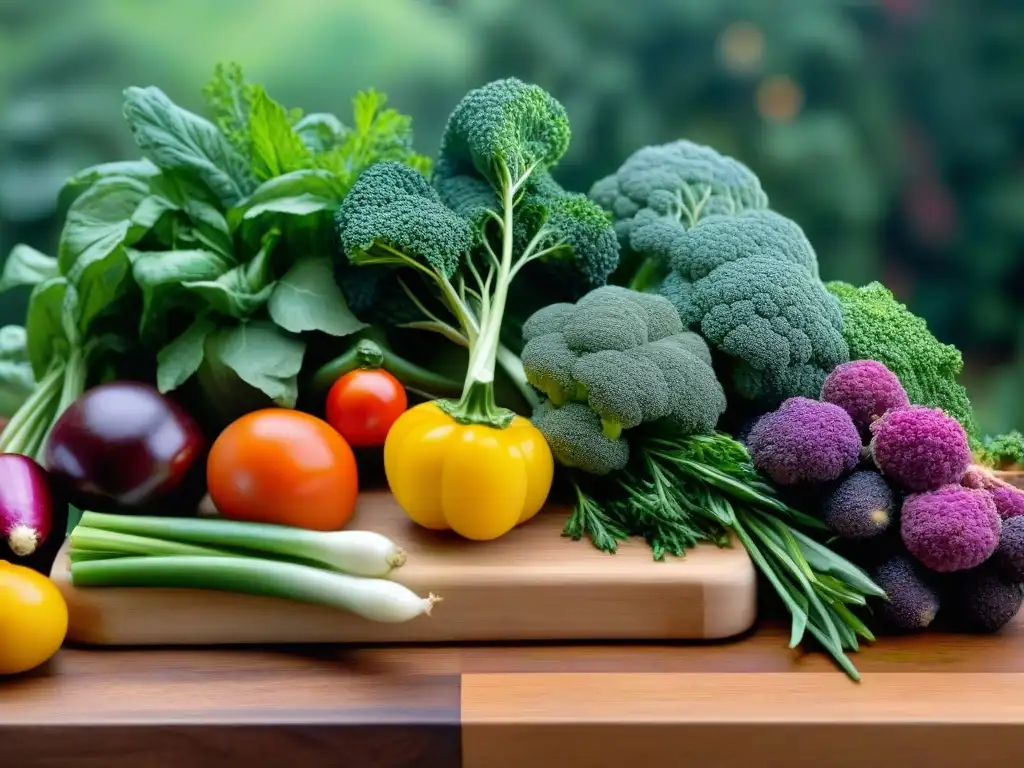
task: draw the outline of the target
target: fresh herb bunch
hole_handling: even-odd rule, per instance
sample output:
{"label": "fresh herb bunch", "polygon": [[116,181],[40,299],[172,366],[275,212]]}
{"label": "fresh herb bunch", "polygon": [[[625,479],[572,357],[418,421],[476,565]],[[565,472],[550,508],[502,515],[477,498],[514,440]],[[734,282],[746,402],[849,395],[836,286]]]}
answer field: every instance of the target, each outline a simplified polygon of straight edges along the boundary
{"label": "fresh herb bunch", "polygon": [[598,549],[615,553],[618,542],[634,535],[646,539],[658,561],[668,554],[680,556],[700,541],[728,547],[731,533],[737,538],[784,603],[792,618],[790,648],[796,647],[809,632],[855,681],[860,676],[845,652],[859,650],[858,636],[872,642],[875,636],[853,610],[865,606],[868,597],[885,598],[884,592],[860,569],[818,542],[804,531],[825,531],[825,524],[783,503],[754,467],[744,446],[728,435],[718,432],[706,435],[634,434],[631,440],[631,460],[627,467],[602,479],[601,495],[588,493],[578,478],[573,480],[578,500],[562,534],[577,540],[587,535]]}
{"label": "fresh herb bunch", "polygon": [[371,164],[387,159],[427,173],[431,161],[413,150],[411,118],[387,107],[385,95],[370,90],[354,97],[351,125],[328,113],[307,114],[277,104],[260,85],[246,81],[238,65],[219,66],[204,92],[208,118],[181,108],[157,87],[130,87],[124,93],[123,116],[143,157],[90,167],[76,174],[62,188],[61,201],[68,209],[56,257],[16,245],[0,274],[0,291],[20,285],[33,287],[26,319],[26,353],[37,387],[13,416],[0,441],[0,450],[39,456],[51,423],[91,384],[103,378],[111,349],[124,352],[119,361],[155,359],[155,380],[162,393],[190,384],[199,410],[223,423],[245,411],[271,404],[294,407],[298,394],[297,378],[310,340],[347,339],[367,326],[350,311],[333,277],[333,214],[359,174]]}

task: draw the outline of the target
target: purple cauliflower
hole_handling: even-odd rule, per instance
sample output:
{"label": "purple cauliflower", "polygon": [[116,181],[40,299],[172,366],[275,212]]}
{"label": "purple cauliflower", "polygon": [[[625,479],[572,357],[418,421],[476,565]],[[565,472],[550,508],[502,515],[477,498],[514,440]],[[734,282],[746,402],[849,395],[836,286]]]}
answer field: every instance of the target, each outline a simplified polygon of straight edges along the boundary
{"label": "purple cauliflower", "polygon": [[903,555],[894,555],[872,570],[871,577],[886,593],[887,600],[881,604],[880,613],[894,628],[906,631],[923,630],[931,624],[939,610],[939,597],[935,589],[924,580],[919,568],[911,559]]}
{"label": "purple cauliflower", "polygon": [[847,411],[863,436],[868,438],[870,424],[891,409],[905,407],[910,404],[908,396],[898,378],[883,364],[873,360],[857,360],[841,364],[832,370],[825,379],[820,396],[822,401],[838,405]]}
{"label": "purple cauliflower", "polygon": [[974,568],[987,560],[997,548],[1001,530],[1001,522],[991,498],[986,492],[955,485],[947,485],[937,490],[906,497],[901,512],[901,537],[908,551],[927,568],[935,572],[946,573]]}
{"label": "purple cauliflower", "polygon": [[992,562],[1003,578],[1013,582],[1024,582],[1024,517],[1018,516],[1005,521],[1002,526],[998,547],[992,557]]}
{"label": "purple cauliflower", "polygon": [[966,487],[985,490],[992,496],[998,513],[1004,521],[1017,517],[1024,516],[1024,491],[998,478],[985,468],[977,465],[972,465],[965,473],[960,483]]}
{"label": "purple cauliflower", "polygon": [[966,433],[960,424],[940,410],[919,406],[910,406],[889,411],[870,425],[871,438],[870,451],[873,460],[883,475],[906,491],[917,493],[934,490],[946,485],[959,483],[970,465],[971,454]]}
{"label": "purple cauliflower", "polygon": [[747,435],[746,443],[754,465],[779,485],[793,485],[823,483],[836,480],[854,469],[859,461],[862,444],[860,436],[848,413],[837,405],[820,402],[803,397],[794,397],[787,400],[775,411],[762,416]]}

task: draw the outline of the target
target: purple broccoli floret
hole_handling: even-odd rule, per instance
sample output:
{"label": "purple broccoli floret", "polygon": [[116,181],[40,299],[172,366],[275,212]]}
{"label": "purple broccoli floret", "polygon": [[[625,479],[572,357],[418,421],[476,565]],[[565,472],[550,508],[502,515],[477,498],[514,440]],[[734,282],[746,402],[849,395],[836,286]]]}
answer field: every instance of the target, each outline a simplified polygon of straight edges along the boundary
{"label": "purple broccoli floret", "polygon": [[919,406],[910,406],[889,411],[870,425],[871,435],[870,452],[874,462],[884,476],[906,491],[918,493],[937,489],[948,484],[959,483],[970,465],[971,454],[966,433],[960,424],[940,410]]}
{"label": "purple broccoli floret", "polygon": [[907,631],[921,630],[927,628],[935,618],[939,608],[939,595],[922,577],[920,570],[911,559],[903,555],[894,555],[872,570],[871,577],[886,593],[887,600],[881,604],[880,613],[894,628]]}
{"label": "purple broccoli floret", "polygon": [[948,485],[938,490],[909,496],[904,502],[901,512],[901,537],[908,551],[926,567],[933,571],[944,573],[971,569],[986,561],[997,547],[1001,530],[1001,521],[990,496],[984,491],[965,488],[959,485]]}
{"label": "purple broccoli floret", "polygon": [[1024,582],[1024,516],[1017,516],[1005,521],[1002,526],[999,543],[995,552],[992,557],[992,562],[1003,578],[1013,582]]}
{"label": "purple broccoli floret", "polygon": [[824,522],[839,536],[852,540],[865,540],[879,535],[888,529],[894,513],[894,496],[889,486],[879,473],[871,470],[854,471],[830,492],[823,505]]}
{"label": "purple broccoli floret", "polygon": [[860,436],[848,413],[837,405],[820,402],[803,397],[795,397],[787,400],[776,410],[761,417],[748,434],[746,444],[756,467],[780,485],[794,485],[830,482],[838,479],[855,468],[859,461],[862,444]]}
{"label": "purple broccoli floret", "polygon": [[981,567],[958,576],[944,596],[944,615],[948,614],[954,626],[967,631],[989,633],[998,631],[1014,618],[1024,603],[1024,592],[1020,584],[1003,579],[995,568],[987,563]]}
{"label": "purple broccoli floret", "polygon": [[820,399],[840,406],[847,411],[864,437],[868,437],[870,424],[891,409],[905,407],[910,404],[908,396],[898,378],[883,364],[873,360],[857,360],[841,364],[832,370],[825,379],[821,392]]}

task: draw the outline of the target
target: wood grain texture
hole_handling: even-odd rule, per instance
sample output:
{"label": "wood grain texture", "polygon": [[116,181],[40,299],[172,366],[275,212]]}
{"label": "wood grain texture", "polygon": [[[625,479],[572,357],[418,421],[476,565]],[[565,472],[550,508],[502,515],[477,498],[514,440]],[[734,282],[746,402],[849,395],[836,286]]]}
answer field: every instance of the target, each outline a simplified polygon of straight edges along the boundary
{"label": "wood grain texture", "polygon": [[[847,766],[885,757],[887,765],[967,766],[1010,765],[1024,742],[1024,724],[1017,719],[1024,701],[1024,614],[996,636],[959,636],[935,633],[880,639],[854,657],[865,682],[853,685],[824,655],[788,650],[786,627],[768,622],[735,642],[652,644],[531,644],[371,647],[305,645],[278,649],[64,649],[52,663],[28,677],[0,682],[0,764],[98,768],[196,765],[431,766],[473,765],[482,753],[491,768],[512,764],[540,768],[551,763],[530,750],[560,756],[563,765],[601,765],[602,754],[621,755],[615,742],[628,745],[630,764],[651,756],[661,764],[680,754],[692,765],[781,765],[785,754],[788,766]],[[523,763],[501,762],[488,745],[504,743],[511,756],[530,757]],[[658,744],[673,751],[648,756],[644,744]],[[965,707],[947,702],[966,690]],[[977,752],[1000,749],[987,764]],[[605,745],[599,754],[587,753],[591,742]],[[466,744],[459,746],[460,708]]]}
{"label": "wood grain texture", "polygon": [[7,766],[67,766],[95,768],[127,768],[192,765],[303,766],[390,768],[422,766],[459,767],[459,675],[388,673],[368,659],[345,661],[274,652],[102,652],[64,651],[46,668],[28,677],[0,682],[0,764]]}
{"label": "wood grain texture", "polygon": [[134,589],[75,589],[70,581],[65,552],[58,555],[52,575],[69,604],[71,638],[79,642],[104,645],[257,644],[336,642],[427,642],[574,639],[681,639],[729,637],[746,631],[756,618],[756,580],[753,566],[743,547],[698,546],[684,558],[656,562],[643,542],[626,542],[614,556],[599,552],[588,542],[575,542],[559,536],[568,510],[546,510],[530,523],[493,542],[469,543],[452,535],[425,531],[408,520],[388,493],[364,493],[350,528],[378,530],[406,549],[410,560],[393,575],[419,594],[438,593],[444,598],[431,616],[396,625],[369,622],[332,609],[267,598],[196,590]]}
{"label": "wood grain texture", "polygon": [[560,768],[568,764],[600,768],[663,763],[684,754],[686,764],[704,766],[826,766],[841,768],[867,765],[990,766],[1019,764],[1024,757],[1024,675],[939,673],[868,674],[857,687],[835,673],[792,674],[560,674],[468,675],[463,678],[463,765],[467,768]]}

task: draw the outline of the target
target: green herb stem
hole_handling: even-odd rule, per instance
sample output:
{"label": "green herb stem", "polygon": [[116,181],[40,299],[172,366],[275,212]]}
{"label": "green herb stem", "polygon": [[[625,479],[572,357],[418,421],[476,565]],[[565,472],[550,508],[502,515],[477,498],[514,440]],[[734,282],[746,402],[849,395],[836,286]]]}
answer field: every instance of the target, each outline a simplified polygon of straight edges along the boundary
{"label": "green herb stem", "polygon": [[50,370],[38,384],[36,388],[14,415],[0,435],[0,453],[13,453],[25,455],[40,461],[44,445],[44,439],[57,415],[65,373],[65,364],[61,362],[53,365]]}

